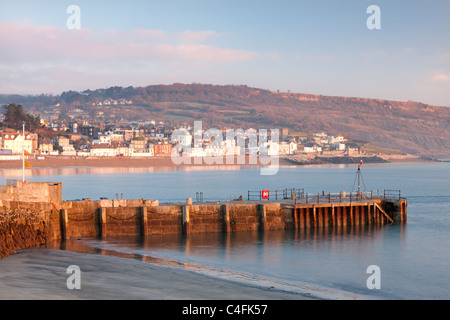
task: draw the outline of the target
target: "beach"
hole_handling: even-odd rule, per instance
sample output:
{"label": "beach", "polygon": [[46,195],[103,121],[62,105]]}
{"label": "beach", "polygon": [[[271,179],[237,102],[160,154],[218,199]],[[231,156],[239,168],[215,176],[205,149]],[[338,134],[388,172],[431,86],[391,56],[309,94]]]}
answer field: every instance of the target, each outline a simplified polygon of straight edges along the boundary
{"label": "beach", "polygon": [[[114,158],[110,157],[106,158],[56,157],[46,157],[44,160],[30,159],[26,161],[31,164],[32,168],[57,168],[80,167],[103,167],[107,168],[116,167],[174,167],[186,166],[227,165],[242,165],[237,161],[236,157],[232,162],[227,164],[227,158],[223,159],[222,163],[207,163],[203,158],[201,163],[197,163],[199,159],[195,160],[190,158],[185,158],[183,162],[179,164],[174,162],[170,156],[164,157],[140,158]],[[0,162],[0,169],[13,169],[22,168],[23,164],[21,160],[4,160]],[[277,159],[280,165],[296,165],[289,161],[284,159],[283,159]],[[250,163],[248,158],[245,158],[245,163],[243,165],[253,166],[256,163]],[[259,159],[254,159],[257,161],[256,165],[259,165]]]}
{"label": "beach", "polygon": [[[299,300],[312,299],[303,295],[227,281],[185,270],[159,266],[146,262],[135,260],[115,257],[76,253],[67,251],[40,248],[20,251],[16,254],[0,260],[0,300]],[[73,265],[79,266],[81,273],[80,281],[81,285],[81,290],[68,290],[67,281],[72,274],[67,272],[67,268]]]}
{"label": "beach", "polygon": [[[227,161],[225,156],[221,162],[216,161],[212,163],[208,162],[203,159],[184,158],[181,163],[175,163],[170,156],[160,156],[162,157],[142,158],[115,158],[111,157],[105,158],[99,158],[91,157],[87,158],[77,157],[46,157],[42,160],[34,159],[28,159],[27,161],[31,166],[31,168],[98,168],[121,168],[144,167],[164,167],[169,168],[184,167],[225,166],[229,165],[250,166],[261,165],[259,158],[254,159],[252,163],[246,156],[243,164],[235,157],[233,161]],[[320,160],[310,158],[304,162],[293,161],[289,158],[272,158],[268,165],[291,166],[299,166],[311,164],[338,164],[347,163],[349,160],[344,157],[336,157],[331,159],[328,157],[321,157]],[[404,156],[385,156],[370,162],[426,162],[431,161],[417,156],[406,155]],[[22,168],[23,164],[22,160],[2,160],[0,163],[0,169],[17,169]],[[350,163],[359,163],[359,157],[356,155]],[[369,157],[362,157],[366,162],[372,158]],[[181,161],[180,157],[177,161]]]}

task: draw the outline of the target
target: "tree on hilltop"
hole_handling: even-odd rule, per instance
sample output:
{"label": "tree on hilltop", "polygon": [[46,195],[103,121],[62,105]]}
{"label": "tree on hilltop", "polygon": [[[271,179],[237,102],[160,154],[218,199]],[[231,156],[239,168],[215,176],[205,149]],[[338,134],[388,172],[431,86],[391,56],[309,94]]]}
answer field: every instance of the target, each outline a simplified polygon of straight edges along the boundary
{"label": "tree on hilltop", "polygon": [[12,104],[4,105],[4,112],[5,118],[3,124],[8,127],[17,130],[21,130],[24,122],[26,127],[28,131],[34,131],[40,127],[40,117],[34,117],[33,115],[26,113],[23,109],[22,105],[17,105],[13,103]]}

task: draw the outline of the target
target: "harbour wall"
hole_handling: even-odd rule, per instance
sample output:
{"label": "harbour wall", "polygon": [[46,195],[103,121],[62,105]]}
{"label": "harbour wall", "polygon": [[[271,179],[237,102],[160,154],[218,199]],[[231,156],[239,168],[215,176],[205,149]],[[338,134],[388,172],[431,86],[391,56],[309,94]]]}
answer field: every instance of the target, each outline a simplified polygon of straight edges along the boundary
{"label": "harbour wall", "polygon": [[216,203],[159,205],[158,201],[150,200],[133,200],[71,201],[58,203],[44,202],[30,202],[10,200],[0,200],[0,257],[5,257],[21,249],[40,246],[47,243],[62,239],[93,238],[105,239],[115,237],[127,236],[144,237],[152,235],[177,234],[187,234],[218,232],[230,233],[234,232],[320,228],[344,228],[349,226],[370,225],[381,225],[393,223],[406,223],[407,199],[393,200],[377,200],[320,204],[296,204],[292,201],[276,202],[251,202],[243,201]]}
{"label": "harbour wall", "polygon": [[406,223],[407,202],[405,198],[389,199],[372,198],[358,202],[351,198],[333,198],[329,196],[324,198],[329,203],[320,203],[319,195],[316,203],[307,203],[313,198],[306,198],[306,203],[297,203],[297,200],[263,201],[236,201],[192,204],[192,202],[160,205],[157,200],[129,200],[123,199],[92,201],[88,199],[81,201],[62,201],[62,183],[30,183],[19,181],[8,180],[6,186],[0,186],[0,258],[10,255],[21,249],[36,247],[58,240],[82,238],[105,238],[127,236],[144,237],[152,235],[209,233],[298,229],[321,228],[343,228],[348,226],[371,225],[381,225],[393,223]]}

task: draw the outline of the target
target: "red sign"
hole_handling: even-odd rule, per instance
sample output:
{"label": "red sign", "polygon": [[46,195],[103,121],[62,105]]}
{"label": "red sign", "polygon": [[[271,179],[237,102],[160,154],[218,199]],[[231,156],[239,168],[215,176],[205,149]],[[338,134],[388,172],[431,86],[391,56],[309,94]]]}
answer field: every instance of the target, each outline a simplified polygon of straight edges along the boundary
{"label": "red sign", "polygon": [[269,199],[269,190],[263,190],[262,193],[262,199],[266,200]]}

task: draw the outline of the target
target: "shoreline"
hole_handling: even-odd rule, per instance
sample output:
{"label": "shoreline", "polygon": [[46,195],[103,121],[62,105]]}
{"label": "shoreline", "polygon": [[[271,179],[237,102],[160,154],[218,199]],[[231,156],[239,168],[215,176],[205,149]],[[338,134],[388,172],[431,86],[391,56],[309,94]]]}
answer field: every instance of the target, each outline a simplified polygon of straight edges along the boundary
{"label": "shoreline", "polygon": [[[35,168],[39,169],[62,168],[127,168],[150,167],[179,168],[223,167],[236,166],[250,167],[261,166],[260,162],[250,164],[247,157],[244,164],[240,164],[236,161],[228,165],[225,158],[222,164],[215,163],[209,164],[202,160],[202,163],[194,163],[193,159],[188,163],[175,164],[170,157],[158,157],[141,159],[121,158],[72,158],[47,158],[44,160],[26,160],[32,166],[26,170]],[[277,162],[279,166],[297,166],[301,167],[311,165],[317,165],[321,164],[325,165],[342,164],[358,164],[360,159],[366,158],[371,160],[364,163],[386,163],[409,162],[438,162],[440,161],[427,159],[419,157],[385,158],[387,159],[377,157],[381,160],[369,157],[361,157],[355,156],[350,158],[349,162],[347,158],[337,159],[333,159],[327,162],[326,157],[322,157],[318,160],[308,160],[305,162],[298,162],[285,158],[279,158]],[[0,163],[0,169],[22,169],[23,164],[21,160],[2,160]]]}
{"label": "shoreline", "polygon": [[[62,250],[42,248],[36,248],[19,251],[13,255],[0,260],[0,300],[141,300],[314,300],[322,300],[306,295],[253,285],[249,285],[202,274],[196,272],[166,267],[131,259],[93,254],[85,254]],[[81,290],[68,290],[67,281],[71,274],[67,274],[67,268],[73,265],[78,265],[81,271]]]}

